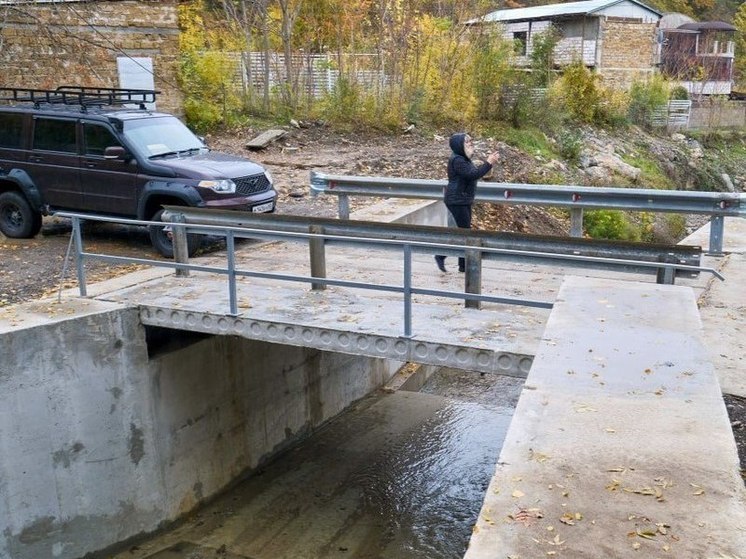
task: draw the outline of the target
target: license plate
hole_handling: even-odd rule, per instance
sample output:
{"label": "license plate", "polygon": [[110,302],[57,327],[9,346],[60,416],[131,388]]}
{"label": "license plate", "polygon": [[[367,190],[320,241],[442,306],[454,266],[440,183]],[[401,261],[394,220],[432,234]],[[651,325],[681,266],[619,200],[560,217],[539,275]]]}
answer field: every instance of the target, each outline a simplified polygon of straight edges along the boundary
{"label": "license plate", "polygon": [[273,207],[273,203],[272,202],[268,202],[268,203],[261,204],[253,207],[252,212],[256,213],[260,213],[267,212],[271,211]]}

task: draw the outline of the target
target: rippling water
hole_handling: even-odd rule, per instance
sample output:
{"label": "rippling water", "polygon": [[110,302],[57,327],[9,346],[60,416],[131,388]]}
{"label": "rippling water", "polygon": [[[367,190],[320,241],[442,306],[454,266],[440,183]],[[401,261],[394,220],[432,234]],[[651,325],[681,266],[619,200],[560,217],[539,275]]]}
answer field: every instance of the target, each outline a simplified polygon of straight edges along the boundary
{"label": "rippling water", "polygon": [[267,466],[263,474],[252,477],[179,528],[127,557],[163,559],[214,557],[215,549],[223,549],[225,559],[317,559],[336,558],[373,559],[455,559],[463,556],[497,460],[522,383],[516,379],[447,370],[435,374],[420,393],[400,392],[368,398],[329,424],[312,437]]}

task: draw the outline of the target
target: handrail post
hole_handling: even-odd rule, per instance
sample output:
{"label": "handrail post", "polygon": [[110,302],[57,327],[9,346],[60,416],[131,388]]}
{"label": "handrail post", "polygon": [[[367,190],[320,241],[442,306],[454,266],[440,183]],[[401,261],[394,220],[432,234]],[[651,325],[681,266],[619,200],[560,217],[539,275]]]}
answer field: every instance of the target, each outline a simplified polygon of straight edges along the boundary
{"label": "handrail post", "polygon": [[412,336],[412,252],[412,248],[410,244],[404,244],[403,249],[404,263],[403,280],[404,314],[404,337],[411,338]]}
{"label": "handrail post", "polygon": [[[482,252],[477,249],[465,249],[465,293],[468,293],[481,295],[482,291]],[[466,299],[465,302],[465,308],[481,309],[481,301]],[[468,244],[482,245],[481,240],[477,239],[474,240],[470,239]]]}
{"label": "handrail post", "polygon": [[722,256],[723,254],[724,218],[723,216],[712,216],[710,222],[710,231],[709,248],[706,254],[710,256]]}
{"label": "handrail post", "polygon": [[[675,284],[676,269],[671,267],[662,267],[657,269],[656,278],[656,284],[673,285]],[[658,257],[658,260],[663,263],[669,263],[667,264],[677,263],[677,259],[674,254],[669,253],[664,255],[663,254]]]}
{"label": "handrail post", "polygon": [[338,197],[338,208],[339,219],[349,220],[350,216],[350,205],[349,196],[345,194],[339,194]]}
{"label": "handrail post", "polygon": [[76,249],[76,255],[77,273],[80,295],[84,297],[87,296],[86,282],[83,258],[83,251],[81,231],[81,220],[77,216],[72,218],[73,233]]}
{"label": "handrail post", "polygon": [[228,279],[230,315],[233,316],[238,316],[237,304],[236,285],[235,260],[235,245],[234,232],[229,230],[226,235],[226,241],[228,270],[227,273]]}
{"label": "handrail post", "polygon": [[[326,278],[325,241],[324,237],[309,237],[310,262],[311,272],[311,276],[315,278]],[[316,235],[323,235],[324,231],[323,226],[313,225],[309,225],[309,233]],[[325,284],[313,282],[311,289],[317,291],[326,289]]]}
{"label": "handrail post", "polygon": [[581,207],[579,208],[571,208],[570,213],[571,220],[570,235],[572,237],[580,238],[583,234],[583,208]]}
{"label": "handrail post", "polygon": [[[174,261],[181,264],[188,264],[189,259],[188,252],[188,243],[185,225],[186,221],[184,214],[176,213],[171,218],[171,231],[173,251]],[[189,277],[189,269],[177,269],[175,273],[176,277]]]}

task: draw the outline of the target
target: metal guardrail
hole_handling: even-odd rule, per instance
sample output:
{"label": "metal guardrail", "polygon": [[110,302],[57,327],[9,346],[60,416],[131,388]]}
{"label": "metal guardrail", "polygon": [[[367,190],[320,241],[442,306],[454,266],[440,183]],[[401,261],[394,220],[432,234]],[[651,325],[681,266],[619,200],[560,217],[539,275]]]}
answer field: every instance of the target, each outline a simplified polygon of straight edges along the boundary
{"label": "metal guardrail", "polygon": [[[335,222],[339,220],[317,220],[292,216],[254,215],[248,212],[223,211],[167,206],[163,216],[171,221],[176,253],[186,255],[186,234],[207,234],[225,236],[227,246],[227,265],[223,267],[190,264],[183,255],[177,262],[92,253],[84,251],[80,223],[86,220],[145,226],[164,226],[163,222],[142,221],[59,212],[54,215],[72,219],[73,231],[71,242],[75,243],[77,258],[77,272],[81,296],[87,296],[84,262],[88,259],[117,263],[140,264],[176,269],[179,275],[188,275],[190,270],[227,275],[229,298],[229,315],[237,316],[236,278],[240,276],[295,282],[310,283],[313,289],[323,289],[329,285],[398,293],[402,294],[404,310],[404,337],[412,337],[412,295],[423,295],[465,300],[467,308],[479,308],[482,302],[518,305],[548,309],[554,305],[550,302],[481,294],[481,259],[515,258],[540,261],[550,260],[616,267],[620,269],[635,268],[649,269],[657,272],[659,281],[672,284],[677,271],[707,272],[724,279],[716,270],[675,262],[646,261],[575,254],[564,254],[483,246],[479,241],[484,234],[472,237],[467,230],[443,232],[442,228],[414,227],[419,230],[431,230],[438,239],[427,241],[415,235],[408,239],[398,238],[403,227],[395,225],[388,235],[369,236],[366,228],[389,229],[391,224],[362,223],[354,235],[352,221],[345,226],[350,228],[347,235],[324,230],[323,221]],[[325,248],[329,244],[334,244],[401,251],[403,256],[403,285],[374,284],[326,277]],[[253,271],[237,267],[235,256],[235,238],[256,238],[309,243],[311,276]],[[466,255],[465,292],[418,288],[412,285],[412,253],[416,252]],[[443,242],[449,238],[458,242]]]}
{"label": "metal guardrail", "polygon": [[[668,213],[710,215],[711,225],[708,253],[713,254],[722,254],[724,227],[724,216],[746,217],[746,195],[739,193],[706,192],[554,185],[548,184],[534,185],[511,183],[496,183],[480,181],[476,193],[476,201],[512,205],[531,205],[569,209],[571,213],[571,237],[582,237],[583,210],[588,209],[606,209]],[[442,200],[446,180],[407,179],[388,177],[373,177],[330,175],[312,171],[310,175],[310,186],[312,194],[331,194],[339,197],[339,218],[349,219],[349,196],[364,196]]]}

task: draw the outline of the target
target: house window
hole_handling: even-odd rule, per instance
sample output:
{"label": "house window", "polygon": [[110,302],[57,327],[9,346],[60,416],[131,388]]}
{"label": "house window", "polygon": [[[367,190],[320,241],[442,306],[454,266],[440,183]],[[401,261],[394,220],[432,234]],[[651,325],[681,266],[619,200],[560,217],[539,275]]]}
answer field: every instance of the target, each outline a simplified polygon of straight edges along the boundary
{"label": "house window", "polygon": [[521,32],[513,32],[514,54],[524,56],[527,54],[527,46],[528,34],[525,30]]}

